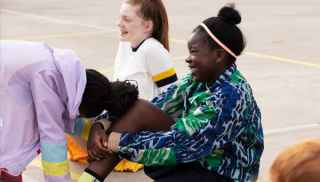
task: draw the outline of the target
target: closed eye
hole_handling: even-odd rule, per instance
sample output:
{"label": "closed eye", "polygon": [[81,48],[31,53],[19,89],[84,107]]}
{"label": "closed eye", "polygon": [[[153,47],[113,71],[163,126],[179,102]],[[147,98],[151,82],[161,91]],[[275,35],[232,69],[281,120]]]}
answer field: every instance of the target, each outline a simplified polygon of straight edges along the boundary
{"label": "closed eye", "polygon": [[122,16],[121,19],[126,22],[131,22],[131,19],[127,16]]}
{"label": "closed eye", "polygon": [[193,54],[200,52],[198,50],[192,49],[188,51]]}

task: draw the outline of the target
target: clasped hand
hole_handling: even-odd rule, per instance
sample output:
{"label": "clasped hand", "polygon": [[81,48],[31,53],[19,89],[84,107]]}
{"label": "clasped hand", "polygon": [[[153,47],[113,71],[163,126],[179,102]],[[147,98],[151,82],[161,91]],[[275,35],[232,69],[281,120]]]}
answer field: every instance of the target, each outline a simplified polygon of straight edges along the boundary
{"label": "clasped hand", "polygon": [[106,134],[106,132],[103,127],[100,123],[94,123],[92,127],[90,131],[90,132],[87,144],[88,156],[89,156],[88,161],[91,161],[100,160],[104,158],[109,154],[112,152],[107,147],[109,135]]}

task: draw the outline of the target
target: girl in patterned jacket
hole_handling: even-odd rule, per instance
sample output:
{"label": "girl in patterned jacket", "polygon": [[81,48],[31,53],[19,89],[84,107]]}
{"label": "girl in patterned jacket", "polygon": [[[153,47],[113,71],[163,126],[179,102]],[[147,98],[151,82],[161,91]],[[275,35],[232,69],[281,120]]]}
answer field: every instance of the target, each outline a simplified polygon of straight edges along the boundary
{"label": "girl in patterned jacket", "polygon": [[[149,131],[145,128],[139,128],[134,131],[129,128],[111,128],[112,133],[105,135],[102,128],[96,127],[92,128],[89,142],[93,142],[92,146],[105,146],[101,148],[97,147],[89,148],[91,158],[106,158],[102,161],[110,161],[99,166],[99,161],[93,162],[86,170],[86,175],[82,176],[83,181],[103,180],[110,170],[110,166],[114,165],[114,155],[145,164],[145,173],[157,182],[190,181],[212,182],[216,181],[223,182],[235,181],[248,182],[255,181],[258,176],[260,161],[264,146],[263,131],[261,123],[261,114],[248,82],[240,72],[235,63],[245,46],[244,36],[237,26],[241,21],[241,17],[238,11],[234,9],[234,5],[222,7],[217,17],[208,18],[195,28],[188,42],[189,55],[186,60],[191,72],[184,77],[177,86],[172,86],[164,93],[152,100],[152,103],[158,107],[174,121],[169,131]],[[117,122],[130,122],[130,112]],[[140,122],[148,122],[150,118],[140,114]],[[106,148],[111,151],[111,154],[103,156],[103,152]],[[106,138],[107,142],[99,144],[99,137]]]}

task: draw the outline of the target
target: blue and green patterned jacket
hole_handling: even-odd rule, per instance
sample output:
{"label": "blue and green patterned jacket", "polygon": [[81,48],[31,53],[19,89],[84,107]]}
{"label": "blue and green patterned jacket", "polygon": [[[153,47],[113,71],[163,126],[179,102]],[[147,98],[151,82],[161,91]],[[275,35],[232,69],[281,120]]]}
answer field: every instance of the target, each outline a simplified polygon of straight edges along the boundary
{"label": "blue and green patterned jacket", "polygon": [[143,131],[135,134],[129,133],[122,133],[119,148],[120,156],[137,162],[142,163],[146,166],[171,166],[181,163],[198,162],[203,168],[231,178],[237,181],[254,181],[258,176],[260,160],[264,146],[263,132],[261,122],[261,114],[248,83],[234,65],[227,70],[213,83],[209,84],[198,82],[193,80],[191,74],[183,78],[178,86],[172,86],[163,94],[155,98],[152,102],[173,118],[175,119],[175,123],[168,132],[153,132]]}

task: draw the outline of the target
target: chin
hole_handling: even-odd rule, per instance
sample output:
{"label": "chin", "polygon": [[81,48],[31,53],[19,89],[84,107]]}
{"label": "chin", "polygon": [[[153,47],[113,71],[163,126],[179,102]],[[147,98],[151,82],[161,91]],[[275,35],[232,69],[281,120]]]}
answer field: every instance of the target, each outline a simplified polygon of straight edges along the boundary
{"label": "chin", "polygon": [[120,38],[120,41],[127,41],[127,38],[122,36],[118,37]]}
{"label": "chin", "polygon": [[192,76],[193,79],[195,80],[199,80],[199,75],[197,71],[191,70],[191,72],[190,72]]}
{"label": "chin", "polygon": [[200,81],[199,78],[200,77],[195,76],[197,75],[192,74],[192,79],[195,81]]}

